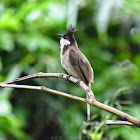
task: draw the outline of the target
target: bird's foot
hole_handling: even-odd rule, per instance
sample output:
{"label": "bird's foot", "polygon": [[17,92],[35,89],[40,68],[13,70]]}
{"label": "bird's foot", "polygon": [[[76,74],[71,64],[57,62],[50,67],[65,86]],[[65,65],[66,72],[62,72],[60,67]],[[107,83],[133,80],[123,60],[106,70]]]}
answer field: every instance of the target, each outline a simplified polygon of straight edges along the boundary
{"label": "bird's foot", "polygon": [[78,87],[81,81],[82,81],[80,77],[76,83]]}
{"label": "bird's foot", "polygon": [[68,80],[71,78],[69,77],[73,75],[67,74],[66,79],[67,80]]}

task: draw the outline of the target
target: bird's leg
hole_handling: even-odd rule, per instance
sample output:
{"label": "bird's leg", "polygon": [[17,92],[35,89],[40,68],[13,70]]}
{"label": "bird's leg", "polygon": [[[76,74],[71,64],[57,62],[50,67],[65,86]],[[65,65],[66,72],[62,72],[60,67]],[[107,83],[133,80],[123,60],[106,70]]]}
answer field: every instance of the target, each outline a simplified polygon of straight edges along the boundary
{"label": "bird's leg", "polygon": [[80,77],[76,83],[78,87],[81,81],[82,81]]}
{"label": "bird's leg", "polygon": [[69,74],[67,74],[66,79],[67,80],[69,80],[70,76],[73,76]]}

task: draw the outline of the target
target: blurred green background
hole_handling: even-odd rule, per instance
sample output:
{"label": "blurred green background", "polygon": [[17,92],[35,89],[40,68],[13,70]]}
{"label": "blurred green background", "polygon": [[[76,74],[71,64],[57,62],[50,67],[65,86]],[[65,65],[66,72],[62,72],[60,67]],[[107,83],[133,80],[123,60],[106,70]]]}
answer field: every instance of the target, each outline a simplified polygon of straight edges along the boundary
{"label": "blurred green background", "polygon": [[[60,33],[65,34],[70,24],[79,29],[75,35],[79,47],[89,60],[95,72],[95,81],[92,87],[96,97],[99,101],[119,109],[130,114],[136,118],[140,118],[140,58],[140,0],[72,0],[0,0],[0,82],[39,72],[56,72],[65,73],[60,63],[60,39],[56,34]],[[80,139],[87,140],[139,140],[140,136],[140,129],[128,126],[106,126],[104,122],[108,119],[120,119],[113,115],[94,107],[91,109],[92,118],[90,122],[86,122],[86,104],[78,101],[44,92],[32,90],[5,88],[0,88],[0,140],[75,140]],[[50,88],[66,92],[78,96],[85,97],[85,93],[82,89],[71,82],[56,78],[44,78],[40,79],[34,79],[23,82],[19,84],[36,85],[43,85]]]}

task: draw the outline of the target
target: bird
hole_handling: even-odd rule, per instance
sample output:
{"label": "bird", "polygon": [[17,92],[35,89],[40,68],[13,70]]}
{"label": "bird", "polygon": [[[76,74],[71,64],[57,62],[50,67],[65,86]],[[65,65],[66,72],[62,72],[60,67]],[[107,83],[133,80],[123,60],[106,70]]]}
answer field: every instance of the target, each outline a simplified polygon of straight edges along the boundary
{"label": "bird", "polygon": [[[60,50],[61,48],[60,54],[61,64],[64,69],[65,69],[68,74],[68,79],[71,76],[78,78],[77,84],[80,84],[81,79],[90,89],[91,87],[91,83],[93,83],[94,79],[94,71],[85,55],[80,51],[78,47],[77,42],[74,36],[74,32],[77,31],[72,25],[71,23],[70,26],[66,34],[64,35],[60,34],[56,34],[61,37],[60,42]],[[90,104],[87,104],[87,120],[90,120]],[[89,99],[88,95],[87,94],[87,99]]]}

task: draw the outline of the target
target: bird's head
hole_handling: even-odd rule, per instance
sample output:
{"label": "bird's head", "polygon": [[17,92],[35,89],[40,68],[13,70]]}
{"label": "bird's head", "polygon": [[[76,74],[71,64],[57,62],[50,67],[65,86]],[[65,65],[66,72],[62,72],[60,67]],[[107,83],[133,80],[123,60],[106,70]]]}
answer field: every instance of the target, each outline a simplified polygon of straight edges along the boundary
{"label": "bird's head", "polygon": [[64,35],[60,34],[56,34],[61,37],[61,38],[60,42],[61,46],[68,45],[68,44],[73,45],[75,43],[74,32],[78,30],[71,26],[73,25],[70,25],[70,26],[67,33]]}

